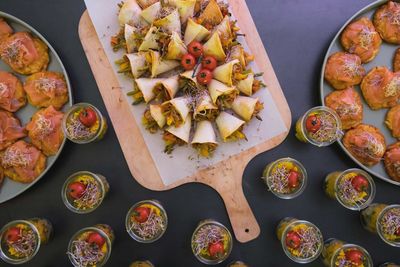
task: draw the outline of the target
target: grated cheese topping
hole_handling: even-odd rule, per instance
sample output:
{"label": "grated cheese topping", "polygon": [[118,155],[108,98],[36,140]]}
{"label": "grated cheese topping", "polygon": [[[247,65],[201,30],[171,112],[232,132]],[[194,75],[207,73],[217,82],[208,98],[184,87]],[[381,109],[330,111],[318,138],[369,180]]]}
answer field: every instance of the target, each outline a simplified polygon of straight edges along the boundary
{"label": "grated cheese topping", "polygon": [[368,27],[363,27],[359,34],[359,41],[362,48],[368,49],[368,48],[372,43],[373,38],[377,32],[372,30]]}
{"label": "grated cheese topping", "polygon": [[356,60],[352,59],[347,59],[343,61],[345,62],[344,63],[341,69],[346,76],[353,78],[361,74],[361,65],[356,62]]}
{"label": "grated cheese topping", "polygon": [[12,146],[7,149],[6,150],[2,158],[2,165],[5,167],[27,167],[31,161],[31,156],[29,153],[25,153],[19,149],[13,146]]}
{"label": "grated cheese topping", "polygon": [[59,84],[57,80],[53,79],[45,78],[41,78],[35,81],[35,89],[39,91],[43,91],[47,93],[48,93],[51,91],[56,89],[58,85]]}
{"label": "grated cheese topping", "polygon": [[400,90],[400,78],[396,77],[392,79],[389,84],[385,87],[384,92],[385,97],[391,97],[396,96],[399,94]]}
{"label": "grated cheese topping", "polygon": [[40,114],[38,117],[38,118],[35,123],[36,128],[35,129],[35,134],[40,137],[44,137],[47,136],[54,131],[54,126],[51,120]]}
{"label": "grated cheese topping", "polygon": [[6,93],[8,92],[9,88],[7,85],[8,84],[2,83],[0,83],[0,97],[5,96]]}

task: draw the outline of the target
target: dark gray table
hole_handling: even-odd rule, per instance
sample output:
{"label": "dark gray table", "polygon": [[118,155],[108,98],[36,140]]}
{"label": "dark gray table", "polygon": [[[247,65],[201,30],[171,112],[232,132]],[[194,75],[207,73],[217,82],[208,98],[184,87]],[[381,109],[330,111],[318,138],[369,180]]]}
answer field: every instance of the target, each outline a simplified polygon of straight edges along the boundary
{"label": "dark gray table", "polygon": [[[0,206],[0,226],[13,219],[40,216],[50,219],[54,226],[55,233],[52,241],[41,249],[39,253],[27,266],[70,266],[65,251],[70,238],[78,229],[98,223],[109,223],[115,231],[116,239],[108,266],[126,266],[136,259],[149,259],[158,267],[185,267],[202,266],[193,256],[190,247],[190,237],[197,223],[204,218],[213,218],[229,226],[229,221],[223,204],[216,192],[206,186],[195,184],[189,184],[167,192],[152,192],[141,187],[131,176],[112,127],[101,142],[85,146],[68,143],[58,161],[40,182],[22,195]],[[335,237],[362,245],[370,252],[376,265],[388,261],[400,261],[400,250],[386,245],[378,237],[363,230],[360,225],[358,213],[344,209],[339,204],[325,196],[322,189],[322,182],[326,173],[356,166],[336,145],[320,149],[296,141],[292,130],[284,143],[276,149],[262,154],[253,159],[247,167],[244,174],[243,185],[246,196],[261,226],[261,236],[253,242],[242,244],[235,241],[232,253],[228,260],[244,260],[254,267],[269,266],[297,266],[285,256],[275,236],[275,228],[278,221],[285,216],[292,216],[311,221],[318,225],[326,238]],[[328,46],[335,33],[350,16],[371,1],[362,0],[247,0],[254,19],[291,108],[294,120],[310,107],[319,104],[318,84],[321,64]],[[0,10],[16,16],[30,24],[43,34],[59,53],[71,78],[75,102],[85,101],[93,103],[106,113],[103,103],[79,40],[77,30],[80,17],[85,8],[83,1],[37,0],[0,0]],[[68,211],[61,201],[60,192],[62,184],[68,175],[79,170],[88,170],[100,173],[107,177],[111,186],[111,191],[100,208],[91,214],[78,215]],[[310,174],[310,182],[303,195],[293,201],[279,200],[268,192],[259,178],[265,165],[272,160],[284,156],[291,156],[303,162]],[[153,244],[139,244],[130,238],[124,228],[125,215],[130,206],[138,200],[153,198],[160,200],[168,211],[170,222],[165,237]],[[377,189],[376,201],[387,203],[400,203],[400,188],[376,179]],[[308,266],[323,266],[318,260]]]}

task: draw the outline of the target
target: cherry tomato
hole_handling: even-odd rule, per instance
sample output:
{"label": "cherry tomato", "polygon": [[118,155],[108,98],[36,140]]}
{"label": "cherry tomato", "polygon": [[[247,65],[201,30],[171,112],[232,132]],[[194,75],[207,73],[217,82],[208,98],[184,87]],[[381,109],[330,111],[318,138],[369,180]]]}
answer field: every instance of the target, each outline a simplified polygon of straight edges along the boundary
{"label": "cherry tomato", "polygon": [[289,187],[294,188],[298,187],[299,183],[299,173],[295,171],[290,171],[288,178],[288,183]]}
{"label": "cherry tomato", "polygon": [[21,231],[22,230],[18,227],[11,227],[7,230],[6,235],[6,240],[10,242],[15,242],[19,240],[21,236],[20,237]]}
{"label": "cherry tomato", "polygon": [[289,231],[286,235],[286,245],[289,247],[294,249],[298,248],[301,244],[301,239],[298,233],[294,231]]}
{"label": "cherry tomato", "polygon": [[146,222],[148,220],[150,213],[150,208],[146,207],[137,207],[134,211],[134,217],[137,222],[142,223]]}
{"label": "cherry tomato", "polygon": [[352,262],[357,265],[361,265],[363,263],[364,257],[363,253],[357,249],[353,249],[345,252],[345,256],[347,260]]}
{"label": "cherry tomato", "polygon": [[186,54],[182,57],[181,62],[181,64],[185,70],[191,70],[195,67],[196,63],[196,60],[194,56],[190,54]]}
{"label": "cherry tomato", "polygon": [[200,84],[207,85],[210,83],[213,77],[213,75],[211,71],[207,69],[201,69],[198,73],[196,77],[197,77],[197,80]]}
{"label": "cherry tomato", "polygon": [[203,47],[201,43],[197,41],[192,41],[188,46],[188,52],[193,55],[193,56],[197,58],[201,56],[203,52]]}
{"label": "cherry tomato", "polygon": [[308,132],[310,132],[314,133],[318,131],[321,127],[322,123],[320,119],[315,115],[310,115],[306,120],[306,128]]}
{"label": "cherry tomato", "polygon": [[79,199],[83,194],[86,189],[86,185],[80,182],[74,182],[68,185],[68,192],[70,196],[74,199]]}
{"label": "cherry tomato", "polygon": [[87,107],[80,112],[79,116],[79,120],[84,126],[89,127],[93,126],[96,122],[97,120],[97,116],[96,112],[93,108]]}
{"label": "cherry tomato", "polygon": [[360,175],[356,175],[351,181],[352,186],[357,190],[355,191],[362,192],[368,189],[369,184],[367,179],[364,176]]}
{"label": "cherry tomato", "polygon": [[100,235],[100,234],[96,232],[91,232],[87,238],[87,242],[90,244],[96,244],[100,249],[103,246],[106,241],[105,241],[104,237]]}
{"label": "cherry tomato", "polygon": [[202,61],[202,67],[203,69],[207,69],[212,71],[213,70],[217,67],[217,60],[212,56],[206,56]]}
{"label": "cherry tomato", "polygon": [[220,242],[214,243],[209,244],[208,251],[211,257],[213,258],[217,258],[221,257],[224,253],[224,246],[222,241],[218,241]]}

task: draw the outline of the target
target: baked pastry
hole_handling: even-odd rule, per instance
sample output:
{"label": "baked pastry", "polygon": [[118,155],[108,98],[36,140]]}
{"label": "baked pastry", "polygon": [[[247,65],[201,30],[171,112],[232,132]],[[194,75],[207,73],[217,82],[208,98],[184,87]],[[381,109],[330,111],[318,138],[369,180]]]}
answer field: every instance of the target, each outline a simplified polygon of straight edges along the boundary
{"label": "baked pastry", "polygon": [[0,56],[2,60],[12,68],[15,72],[26,75],[38,72],[46,69],[49,63],[49,59],[48,48],[45,43],[38,38],[34,37],[28,32],[18,32],[11,35],[6,38],[0,43]]}
{"label": "baked pastry", "polygon": [[397,48],[394,55],[393,60],[393,71],[396,72],[400,71],[400,48]]}
{"label": "baked pastry", "polygon": [[325,104],[336,112],[340,118],[342,123],[342,129],[345,130],[349,129],[358,125],[362,122],[363,118],[363,107],[360,96],[357,92],[352,86],[348,88],[343,90],[338,91],[334,91],[325,97]]}
{"label": "baked pastry", "polygon": [[352,22],[346,27],[341,35],[341,43],[343,47],[347,52],[352,53],[358,55],[363,63],[366,63],[374,59],[377,54],[378,54],[382,40],[369,18],[363,17]]}
{"label": "baked pastry", "polygon": [[1,164],[4,169],[5,176],[6,176],[15,181],[23,183],[29,183],[35,180],[44,170],[46,166],[46,158],[41,151],[31,144],[21,140],[8,147],[5,151],[3,151],[0,155]]}
{"label": "baked pastry", "polygon": [[49,106],[48,108],[40,110],[34,114],[30,122],[26,126],[27,132],[28,130],[28,135],[34,145],[41,150],[47,156],[55,155],[58,151],[64,139],[63,132],[61,128],[61,123],[63,119],[63,112],[57,111],[53,106]]}
{"label": "baked pastry", "polygon": [[375,67],[366,75],[362,81],[361,86],[361,90],[366,101],[370,107],[370,108],[375,110],[378,109],[392,107],[397,104],[397,102],[400,96],[400,73],[394,73],[390,71],[387,67]]}
{"label": "baked pastry", "polygon": [[365,74],[365,70],[361,63],[360,57],[356,55],[343,52],[336,52],[329,57],[326,64],[324,76],[328,83],[333,87],[338,90],[346,89],[350,86],[356,85],[360,83]]}
{"label": "baked pastry", "polygon": [[358,160],[362,163],[367,166],[371,166],[379,163],[382,158],[384,154],[386,149],[386,145],[384,136],[379,129],[371,125],[361,124],[356,127],[346,132],[342,140],[344,145],[349,152]]}
{"label": "baked pastry", "polygon": [[400,4],[392,1],[388,1],[387,3],[379,7],[376,11],[373,18],[373,23],[377,31],[380,35],[384,41],[395,44],[400,44]]}
{"label": "baked pastry", "polygon": [[26,105],[26,95],[24,90],[22,84],[17,77],[12,74],[8,72],[0,71],[0,108],[1,108],[10,112],[14,112]]}
{"label": "baked pastry", "polygon": [[28,100],[30,104],[36,107],[45,107],[54,106],[54,108],[59,109],[68,101],[68,90],[66,82],[64,77],[61,73],[46,71],[42,72],[39,72],[32,75],[27,78],[24,85],[24,88],[27,94]]}
{"label": "baked pastry", "polygon": [[12,113],[5,111],[0,111],[0,150],[2,150],[13,144],[17,140],[26,136],[25,129],[21,125],[20,121],[15,117],[14,117]]}
{"label": "baked pastry", "polygon": [[400,182],[400,141],[389,146],[384,156],[384,162],[386,171],[391,178],[392,179],[396,181]]}
{"label": "baked pastry", "polygon": [[13,31],[11,27],[8,24],[3,18],[0,18],[0,43],[2,39],[7,37],[13,33]]}
{"label": "baked pastry", "polygon": [[387,126],[391,131],[392,132],[392,136],[396,138],[400,138],[400,104],[398,104],[390,109],[387,114],[385,122]]}

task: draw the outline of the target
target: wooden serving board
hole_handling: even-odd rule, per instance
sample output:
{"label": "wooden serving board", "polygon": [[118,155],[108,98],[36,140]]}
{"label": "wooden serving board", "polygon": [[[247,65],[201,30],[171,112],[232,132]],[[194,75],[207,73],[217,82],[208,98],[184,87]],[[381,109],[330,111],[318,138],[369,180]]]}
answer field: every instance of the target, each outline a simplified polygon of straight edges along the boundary
{"label": "wooden serving board", "polygon": [[252,18],[245,1],[229,0],[232,11],[235,17],[239,22],[242,32],[246,33],[246,41],[252,53],[256,55],[255,60],[260,70],[264,73],[263,77],[285,123],[287,131],[252,148],[239,153],[206,169],[200,170],[193,174],[172,184],[165,186],[145,142],[138,125],[130,109],[131,104],[126,101],[117,79],[106,56],[87,11],[82,15],[79,25],[79,35],[85,52],[107,109],[129,168],[134,178],[143,186],[149,189],[159,191],[171,189],[186,183],[196,182],[205,184],[215,189],[223,199],[237,240],[241,242],[247,242],[256,238],[260,233],[260,228],[254,215],[244,195],[242,187],[242,176],[247,163],[255,156],[260,153],[271,149],[279,145],[286,137],[289,131],[291,122],[291,113],[283,93]]}

